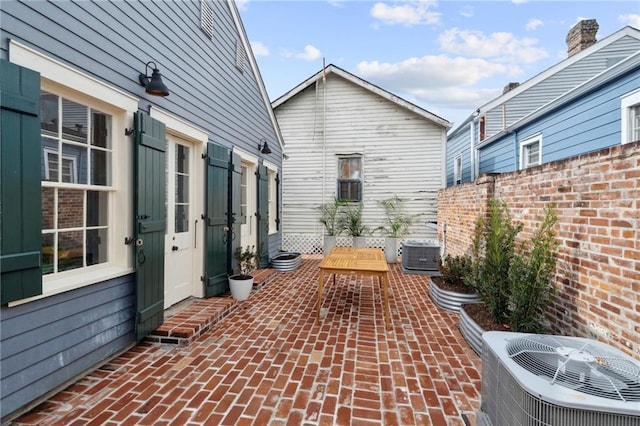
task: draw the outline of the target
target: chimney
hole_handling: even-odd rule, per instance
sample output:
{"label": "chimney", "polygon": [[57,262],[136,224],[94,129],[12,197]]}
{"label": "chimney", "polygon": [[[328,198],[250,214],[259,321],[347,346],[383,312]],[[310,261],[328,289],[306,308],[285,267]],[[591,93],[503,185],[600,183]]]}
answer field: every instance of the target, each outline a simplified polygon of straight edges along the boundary
{"label": "chimney", "polygon": [[588,19],[586,20],[582,20],[572,27],[567,34],[566,40],[568,51],[568,56],[571,56],[587,48],[596,43],[596,36],[599,26],[595,19]]}
{"label": "chimney", "polygon": [[519,86],[520,83],[518,82],[509,82],[503,89],[503,94],[504,94],[514,89]]}

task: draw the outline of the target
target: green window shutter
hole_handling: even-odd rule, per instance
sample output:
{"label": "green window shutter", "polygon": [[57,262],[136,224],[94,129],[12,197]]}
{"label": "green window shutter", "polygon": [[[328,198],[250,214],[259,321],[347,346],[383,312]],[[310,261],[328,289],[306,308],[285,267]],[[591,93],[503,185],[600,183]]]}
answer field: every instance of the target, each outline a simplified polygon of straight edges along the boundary
{"label": "green window shutter", "polygon": [[279,173],[277,173],[275,178],[276,188],[275,193],[276,191],[276,216],[275,220],[276,226],[276,230],[280,230],[281,217],[280,216],[281,212],[280,211],[280,182]]}
{"label": "green window shutter", "polygon": [[210,143],[207,146],[207,154],[206,159],[207,165],[205,239],[205,297],[210,297],[222,294],[229,290],[227,275],[230,265],[228,245],[231,238],[228,215],[228,209],[230,150],[221,146]]}
{"label": "green window shutter", "polygon": [[263,268],[269,265],[269,261],[268,239],[269,223],[268,187],[268,168],[262,164],[259,164],[256,171],[257,181],[257,248],[259,255],[259,267]]}
{"label": "green window shutter", "polygon": [[39,117],[40,77],[39,73],[16,65],[4,60],[0,60],[0,105],[1,109],[0,124],[0,179],[2,183],[0,191],[0,294],[1,304],[42,294],[41,250],[42,238],[40,162],[40,122]]}
{"label": "green window shutter", "polygon": [[137,309],[136,336],[139,341],[163,323],[164,305],[164,246],[166,222],[165,215],[166,189],[165,164],[166,152],[166,133],[164,123],[154,119],[141,111],[134,114],[136,150],[136,192],[135,208],[136,239],[143,243],[135,246],[136,278],[136,297]]}

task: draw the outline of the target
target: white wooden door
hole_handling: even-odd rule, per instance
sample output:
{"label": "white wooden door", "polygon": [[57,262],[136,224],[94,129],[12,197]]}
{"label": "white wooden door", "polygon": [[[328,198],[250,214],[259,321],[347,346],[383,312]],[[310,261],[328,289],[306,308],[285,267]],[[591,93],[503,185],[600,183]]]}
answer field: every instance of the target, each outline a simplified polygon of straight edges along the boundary
{"label": "white wooden door", "polygon": [[192,295],[196,284],[193,280],[198,276],[194,272],[195,241],[196,212],[194,206],[195,185],[194,162],[195,149],[190,143],[171,135],[167,135],[167,165],[166,169],[167,189],[165,252],[165,309]]}

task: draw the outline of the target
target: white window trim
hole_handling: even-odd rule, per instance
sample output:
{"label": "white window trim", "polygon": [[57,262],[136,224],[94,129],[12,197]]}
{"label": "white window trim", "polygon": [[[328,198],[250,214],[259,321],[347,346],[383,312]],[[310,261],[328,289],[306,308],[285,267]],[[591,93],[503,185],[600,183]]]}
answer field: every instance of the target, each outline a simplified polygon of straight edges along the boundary
{"label": "white window trim", "polygon": [[621,144],[624,144],[632,142],[631,134],[631,130],[632,122],[630,119],[630,115],[631,107],[633,107],[640,104],[640,89],[639,89],[624,95],[621,99]]}
{"label": "white window trim", "polygon": [[122,91],[13,40],[9,42],[9,58],[12,63],[37,71],[41,74],[41,89],[84,104],[108,114],[112,117],[111,129],[113,140],[113,153],[112,186],[105,189],[109,191],[109,211],[110,225],[108,254],[110,262],[80,269],[61,272],[53,276],[43,276],[43,293],[37,296],[10,303],[11,307],[129,274],[133,271],[131,251],[124,246],[124,238],[132,234],[132,226],[129,220],[115,220],[116,216],[133,217],[133,204],[130,189],[130,185],[133,180],[133,165],[129,147],[129,141],[125,134],[125,129],[133,120],[133,114],[138,108],[138,100]]}
{"label": "white window trim", "polygon": [[453,171],[453,181],[454,185],[457,185],[462,183],[462,156],[461,154],[457,154],[454,158]]}
{"label": "white window trim", "polygon": [[[534,167],[538,165],[542,164],[542,153],[543,145],[542,134],[537,134],[520,141],[519,147],[519,158],[520,156],[519,167],[521,169],[525,169],[529,167]],[[524,147],[535,144],[536,143],[540,144],[539,145],[538,159],[537,164],[525,164]]]}

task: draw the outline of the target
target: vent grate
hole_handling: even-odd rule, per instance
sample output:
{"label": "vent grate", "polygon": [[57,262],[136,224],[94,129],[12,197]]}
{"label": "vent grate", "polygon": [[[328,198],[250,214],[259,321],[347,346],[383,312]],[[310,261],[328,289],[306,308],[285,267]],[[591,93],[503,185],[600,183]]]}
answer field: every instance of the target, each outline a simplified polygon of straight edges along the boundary
{"label": "vent grate", "polygon": [[640,368],[635,364],[613,352],[609,352],[588,342],[577,342],[573,339],[546,335],[530,335],[509,340],[507,344],[507,354],[521,367],[534,374],[548,379],[551,384],[556,384],[591,395],[619,401],[640,401]]}
{"label": "vent grate", "polygon": [[201,0],[201,5],[200,12],[201,12],[200,19],[200,26],[204,33],[211,39],[213,38],[214,27],[213,10],[211,6],[207,0]]}

